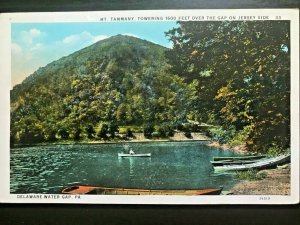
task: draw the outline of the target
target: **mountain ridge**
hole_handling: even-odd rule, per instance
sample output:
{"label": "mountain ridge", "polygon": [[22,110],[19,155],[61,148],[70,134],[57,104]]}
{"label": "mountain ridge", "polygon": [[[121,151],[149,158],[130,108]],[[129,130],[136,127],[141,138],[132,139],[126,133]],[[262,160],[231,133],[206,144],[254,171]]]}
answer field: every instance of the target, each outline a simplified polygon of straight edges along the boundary
{"label": "mountain ridge", "polygon": [[134,37],[121,35],[116,35],[96,43],[50,63],[36,71],[19,85],[14,87],[11,93],[11,123],[12,139],[19,143],[49,141],[61,139],[99,138],[101,127],[109,124],[146,126],[146,124],[158,125],[169,124],[165,127],[170,127],[171,121],[182,121],[187,111],[183,109],[189,91],[182,79],[168,72],[170,67],[165,57],[167,48],[151,42]]}
{"label": "mountain ridge", "polygon": [[114,40],[118,42],[126,40],[126,39],[130,40],[138,40],[148,44],[152,44],[153,46],[157,46],[162,47],[166,49],[169,49],[156,43],[149,41],[148,40],[132,36],[128,35],[118,34],[117,35],[111,36],[105,39],[101,40],[98,41],[90,45],[78,50],[71,53],[65,56],[63,56],[56,60],[50,62],[44,66],[40,67],[35,71],[27,77],[19,84],[15,85],[13,88],[21,84],[29,78],[36,73],[41,70],[44,70],[44,68],[68,59],[68,58],[76,55],[89,50],[92,48],[95,48],[96,46],[104,44],[109,41]]}
{"label": "mountain ridge", "polygon": [[[126,35],[118,34],[102,40],[98,41],[95,43],[74,52],[66,56],[64,56],[58,59],[51,62],[44,66],[39,68],[23,80],[22,83],[18,84],[13,87],[12,92],[17,91],[13,89],[22,89],[22,85],[23,86],[28,84],[30,87],[33,81],[34,84],[35,77],[36,79],[39,75],[44,73],[49,67],[58,66],[68,64],[74,60],[74,56],[77,61],[78,56],[82,55],[83,54],[89,54],[89,52],[103,46],[107,45],[111,46],[112,45],[111,41],[112,43],[121,45],[125,43],[130,44],[137,41],[143,44],[145,44],[149,45],[153,47],[160,48],[167,50],[167,48],[158,44],[152,42],[147,40],[128,35]],[[90,60],[87,58],[83,59],[80,60]],[[60,67],[56,69],[60,69],[63,67]]]}

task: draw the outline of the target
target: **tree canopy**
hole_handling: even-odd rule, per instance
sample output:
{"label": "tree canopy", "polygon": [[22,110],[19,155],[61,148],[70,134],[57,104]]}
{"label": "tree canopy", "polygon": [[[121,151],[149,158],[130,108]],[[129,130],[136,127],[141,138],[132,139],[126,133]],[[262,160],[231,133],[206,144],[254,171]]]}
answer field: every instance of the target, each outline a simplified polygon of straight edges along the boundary
{"label": "tree canopy", "polygon": [[177,74],[184,78],[187,83],[197,81],[197,104],[199,120],[207,121],[211,123],[220,125],[225,129],[233,129],[237,131],[247,130],[246,140],[249,148],[256,151],[264,151],[269,147],[275,145],[285,148],[289,147],[290,137],[290,50],[289,21],[233,21],[209,22],[179,22],[179,27],[172,29],[166,33],[168,37],[173,43],[173,47],[167,54],[170,63],[172,73]]}

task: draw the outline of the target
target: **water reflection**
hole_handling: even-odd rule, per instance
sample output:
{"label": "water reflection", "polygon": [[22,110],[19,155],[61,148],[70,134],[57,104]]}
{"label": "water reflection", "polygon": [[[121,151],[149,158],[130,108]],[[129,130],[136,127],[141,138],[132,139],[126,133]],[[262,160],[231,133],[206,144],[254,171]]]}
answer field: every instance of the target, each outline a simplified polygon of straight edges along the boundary
{"label": "water reflection", "polygon": [[127,170],[130,177],[133,177],[139,174],[139,173],[143,168],[148,166],[149,163],[151,163],[151,157],[118,157],[118,161],[120,165],[121,164],[123,168],[128,168]]}
{"label": "water reflection", "polygon": [[129,173],[131,177],[134,176],[134,162],[135,158],[131,158],[130,156],[129,161]]}

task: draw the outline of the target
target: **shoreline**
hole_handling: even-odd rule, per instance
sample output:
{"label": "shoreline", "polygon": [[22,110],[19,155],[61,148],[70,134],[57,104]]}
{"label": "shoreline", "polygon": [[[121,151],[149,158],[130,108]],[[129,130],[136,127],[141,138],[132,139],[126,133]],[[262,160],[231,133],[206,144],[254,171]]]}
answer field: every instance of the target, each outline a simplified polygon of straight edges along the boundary
{"label": "shoreline", "polygon": [[207,146],[218,148],[224,150],[230,150],[240,154],[245,155],[250,152],[247,149],[245,144],[234,146],[228,145],[230,144],[221,144],[215,141],[213,141]]}
{"label": "shoreline", "polygon": [[148,141],[128,141],[108,142],[110,141],[106,142],[74,142],[70,143],[64,142],[56,142],[46,143],[30,144],[26,145],[22,144],[23,145],[17,145],[13,147],[10,149],[27,147],[38,146],[44,146],[63,145],[97,145],[106,144],[110,145],[117,144],[126,144],[133,143],[131,144],[147,143],[168,143],[166,142],[175,143],[194,142],[210,142],[210,140],[150,140]]}
{"label": "shoreline", "polygon": [[291,195],[291,168],[290,164],[286,164],[286,167],[278,167],[274,169],[267,169],[259,171],[258,174],[264,174],[267,176],[261,180],[251,181],[244,180],[238,183],[231,188],[230,191],[233,195]]}
{"label": "shoreline", "polygon": [[134,133],[135,137],[135,138],[130,139],[126,140],[116,139],[118,140],[106,140],[108,141],[100,140],[84,140],[74,141],[72,140],[51,142],[47,142],[31,144],[14,144],[16,145],[10,147],[11,149],[16,148],[28,147],[35,146],[59,145],[75,145],[102,144],[119,144],[140,143],[144,143],[159,142],[163,143],[168,142],[203,142],[209,142],[212,140],[206,136],[202,133],[192,133],[192,138],[188,138],[183,135],[183,133],[179,132],[175,133],[174,137],[164,138],[152,138],[154,139],[145,138],[142,133]]}
{"label": "shoreline", "polygon": [[[264,174],[267,176],[259,180],[253,180],[255,181],[247,180],[239,180],[233,187],[229,189],[228,193],[234,195],[291,195],[291,164],[285,164],[284,166],[278,167],[274,169],[266,169],[258,171],[257,170],[257,174]],[[214,141],[210,143],[209,142],[208,146],[218,148],[224,150],[230,150],[243,155],[249,155],[250,152],[247,150],[246,145],[231,146],[227,144],[221,144]]]}

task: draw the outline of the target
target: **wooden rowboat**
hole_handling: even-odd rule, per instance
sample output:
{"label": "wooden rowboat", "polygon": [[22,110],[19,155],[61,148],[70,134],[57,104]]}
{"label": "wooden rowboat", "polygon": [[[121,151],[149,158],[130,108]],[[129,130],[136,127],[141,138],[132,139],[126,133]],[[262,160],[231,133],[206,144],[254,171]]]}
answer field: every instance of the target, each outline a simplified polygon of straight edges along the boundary
{"label": "wooden rowboat", "polygon": [[151,153],[137,154],[130,154],[122,153],[118,153],[118,157],[151,157]]}
{"label": "wooden rowboat", "polygon": [[210,161],[210,162],[213,166],[217,166],[232,165],[237,165],[248,164],[257,162],[259,160],[222,160],[218,161]]}
{"label": "wooden rowboat", "polygon": [[94,186],[71,186],[64,189],[63,188],[62,194],[80,194],[109,195],[219,195],[221,192],[223,188],[222,187],[218,188],[199,189],[191,190],[161,190],[141,189],[119,188],[98,187]]}
{"label": "wooden rowboat", "polygon": [[213,160],[214,161],[233,160],[231,161],[242,160],[256,160],[264,158],[266,158],[266,155],[254,156],[255,155],[250,155],[248,156],[239,156],[233,157],[235,156],[231,157],[214,157]]}
{"label": "wooden rowboat", "polygon": [[252,169],[257,170],[270,168],[275,167],[278,165],[281,165],[290,162],[290,154],[286,154],[288,155],[283,155],[271,158],[263,159],[256,161],[258,162],[248,164],[234,165],[215,166],[214,168],[215,172],[235,171],[243,171]]}

